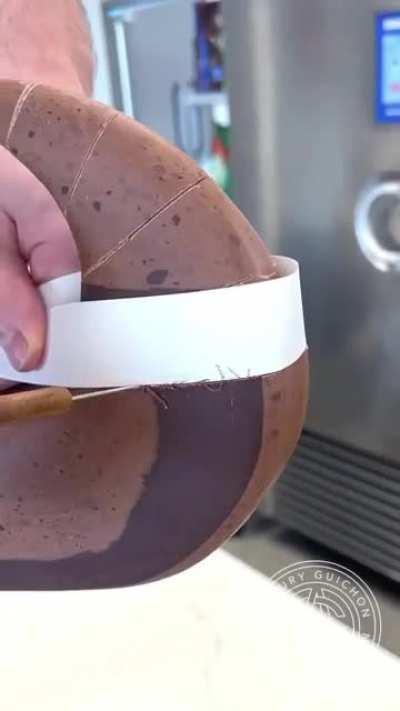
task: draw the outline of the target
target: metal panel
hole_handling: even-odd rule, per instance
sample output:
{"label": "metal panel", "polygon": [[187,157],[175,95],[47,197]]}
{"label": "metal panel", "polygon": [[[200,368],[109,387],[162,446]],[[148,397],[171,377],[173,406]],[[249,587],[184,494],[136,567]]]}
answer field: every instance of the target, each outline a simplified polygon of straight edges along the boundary
{"label": "metal panel", "polygon": [[285,474],[274,489],[274,514],[284,524],[357,560],[400,582],[400,472],[396,464],[378,459],[308,433],[304,433],[300,445]]}
{"label": "metal panel", "polygon": [[301,260],[305,308],[312,363],[311,401],[308,419],[309,429],[370,452],[400,462],[399,416],[400,412],[400,275],[378,272],[366,259],[355,240],[354,209],[362,189],[375,176],[387,173],[400,174],[400,126],[379,125],[375,120],[375,13],[400,9],[400,0],[237,0],[225,3],[233,128],[233,161],[238,202],[275,250]]}

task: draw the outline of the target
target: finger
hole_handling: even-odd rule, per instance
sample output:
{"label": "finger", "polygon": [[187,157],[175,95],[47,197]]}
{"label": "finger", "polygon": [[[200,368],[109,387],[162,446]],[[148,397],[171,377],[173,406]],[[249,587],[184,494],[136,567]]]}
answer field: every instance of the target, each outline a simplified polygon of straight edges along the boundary
{"label": "finger", "polygon": [[78,251],[68,224],[54,199],[48,191],[30,171],[4,148],[0,146],[0,207],[14,220],[17,230],[18,245],[22,255],[30,265],[31,275],[36,284],[41,284],[48,280],[80,270],[80,263]]}
{"label": "finger", "polygon": [[[0,343],[5,349],[14,367],[23,371],[38,367],[43,356],[46,333],[46,316],[43,304],[36,287],[52,279],[80,270],[79,255],[68,224],[50,193],[31,173],[4,148],[0,148],[0,213],[2,217],[0,227],[0,248],[2,252],[0,262]],[[28,274],[26,263],[31,270]]]}
{"label": "finger", "polygon": [[6,351],[7,355],[15,369],[21,371],[38,367],[43,352],[46,330],[46,315],[45,308],[35,285],[29,275],[25,263],[18,250],[15,224],[8,216],[0,213],[0,346]]}

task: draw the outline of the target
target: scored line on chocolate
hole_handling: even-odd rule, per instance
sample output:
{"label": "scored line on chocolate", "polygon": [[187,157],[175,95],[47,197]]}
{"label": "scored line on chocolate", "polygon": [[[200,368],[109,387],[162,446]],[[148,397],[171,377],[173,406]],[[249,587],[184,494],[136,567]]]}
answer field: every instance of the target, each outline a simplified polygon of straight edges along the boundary
{"label": "scored line on chocolate", "polygon": [[14,109],[10,122],[5,142],[5,147],[10,150],[11,137],[19,117],[25,104],[29,97],[32,93],[40,84],[37,82],[31,82],[25,86],[19,97]]}
{"label": "scored line on chocolate", "polygon": [[192,184],[186,187],[169,200],[160,208],[125,237],[120,240],[117,244],[96,261],[92,266],[88,267],[83,276],[85,278],[94,273],[100,268],[107,264],[141,232],[144,228],[148,226],[168,209],[176,204],[181,198],[189,193],[196,188],[203,182],[210,179],[207,175],[203,175]]}
{"label": "scored line on chocolate", "polygon": [[83,177],[85,171],[99,142],[103,137],[111,124],[119,115],[119,113],[115,111],[112,115],[108,117],[104,123],[100,127],[86,152],[76,176],[72,183],[69,199],[64,209],[64,213],[65,217],[68,217],[68,212],[72,204],[73,199]]}

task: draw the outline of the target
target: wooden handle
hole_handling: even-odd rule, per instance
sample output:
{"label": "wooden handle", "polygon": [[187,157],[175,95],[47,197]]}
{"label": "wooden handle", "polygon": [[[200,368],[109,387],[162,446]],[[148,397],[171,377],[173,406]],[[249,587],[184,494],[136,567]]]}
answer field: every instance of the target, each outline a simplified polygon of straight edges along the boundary
{"label": "wooden handle", "polygon": [[67,389],[61,388],[42,388],[34,390],[26,391],[18,393],[0,395],[0,425],[8,424],[33,419],[64,414],[70,410],[73,404],[73,400],[71,392]]}

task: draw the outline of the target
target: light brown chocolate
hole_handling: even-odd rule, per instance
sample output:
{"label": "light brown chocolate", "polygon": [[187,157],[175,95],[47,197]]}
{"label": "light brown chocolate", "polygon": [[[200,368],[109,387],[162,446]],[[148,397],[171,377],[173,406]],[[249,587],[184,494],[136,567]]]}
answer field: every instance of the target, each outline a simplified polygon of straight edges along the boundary
{"label": "light brown chocolate", "polygon": [[[246,381],[122,393],[100,401],[82,403],[65,417],[16,425],[0,431],[0,446],[3,474],[0,489],[0,589],[59,589],[109,587],[142,583],[182,570],[220,546],[251,515],[265,491],[283,469],[294,448],[304,420],[308,380],[307,356],[282,373]],[[68,219],[79,247],[84,273],[84,299],[99,299],[205,289],[268,278],[274,275],[274,262],[266,247],[237,208],[188,157],[133,120],[95,102],[74,98],[47,87],[0,81],[0,139],[50,190]]]}

